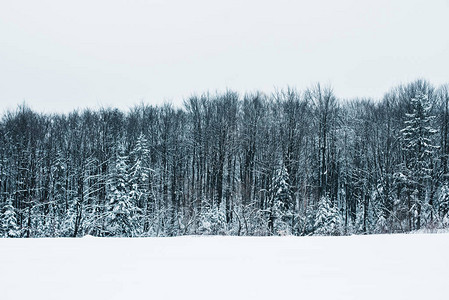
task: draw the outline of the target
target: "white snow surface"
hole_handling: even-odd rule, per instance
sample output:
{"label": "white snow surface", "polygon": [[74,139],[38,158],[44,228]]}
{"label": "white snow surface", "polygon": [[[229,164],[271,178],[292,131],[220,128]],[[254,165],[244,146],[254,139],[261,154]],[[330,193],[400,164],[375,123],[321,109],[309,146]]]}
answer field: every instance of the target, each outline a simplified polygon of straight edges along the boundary
{"label": "white snow surface", "polygon": [[0,299],[43,299],[47,300],[90,299],[268,299],[374,299],[449,299],[449,233],[437,234],[387,235],[336,237],[190,237],[162,238],[116,238],[0,239]]}

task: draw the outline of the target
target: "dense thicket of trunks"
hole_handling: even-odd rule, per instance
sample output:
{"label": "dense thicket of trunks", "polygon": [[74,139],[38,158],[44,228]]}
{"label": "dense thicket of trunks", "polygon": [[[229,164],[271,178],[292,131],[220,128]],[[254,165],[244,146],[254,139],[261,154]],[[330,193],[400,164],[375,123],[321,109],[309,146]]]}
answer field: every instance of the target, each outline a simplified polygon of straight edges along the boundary
{"label": "dense thicket of trunks", "polygon": [[296,235],[401,232],[427,227],[447,226],[449,209],[448,164],[449,89],[445,86],[436,88],[423,79],[394,88],[380,100],[363,99],[341,100],[336,98],[331,88],[317,84],[304,92],[288,89],[269,95],[258,93],[240,95],[232,91],[211,95],[195,96],[185,100],[183,107],[139,105],[126,112],[111,108],[77,111],[67,114],[39,114],[24,105],[4,114],[0,124],[0,183],[1,235],[30,237],[49,236],[81,236],[87,234],[103,236],[169,236],[189,234],[219,234],[252,235],[291,234]]}

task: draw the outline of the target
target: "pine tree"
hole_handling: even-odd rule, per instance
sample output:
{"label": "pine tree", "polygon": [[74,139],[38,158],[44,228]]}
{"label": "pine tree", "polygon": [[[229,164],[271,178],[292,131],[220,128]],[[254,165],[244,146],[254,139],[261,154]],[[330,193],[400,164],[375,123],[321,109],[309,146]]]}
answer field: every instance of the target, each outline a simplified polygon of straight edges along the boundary
{"label": "pine tree", "polygon": [[292,192],[291,187],[289,183],[289,175],[286,168],[283,164],[276,172],[272,180],[272,185],[271,192],[272,196],[270,225],[273,233],[284,234],[288,233],[291,229],[291,223],[293,216],[291,210],[293,207]]}
{"label": "pine tree", "polygon": [[2,230],[4,234],[4,237],[19,237],[20,234],[18,225],[17,224],[16,212],[12,204],[12,199],[9,199],[4,207],[2,227]]}
{"label": "pine tree", "polygon": [[226,228],[227,222],[226,224],[225,214],[215,205],[211,207],[205,207],[202,212],[200,216],[199,221],[198,232],[204,235],[218,235],[216,234],[225,235],[226,233]]}
{"label": "pine tree", "polygon": [[112,175],[109,183],[110,187],[109,202],[107,209],[106,222],[106,230],[108,235],[115,236],[135,236],[138,232],[138,225],[137,212],[139,211],[132,197],[130,197],[128,183],[128,175],[127,156],[124,155],[123,149],[120,149],[117,154],[115,169]]}
{"label": "pine tree", "polygon": [[315,229],[314,233],[320,235],[340,235],[342,232],[343,222],[342,217],[339,212],[337,208],[333,206],[328,196],[321,197],[315,217],[315,221],[314,225]]}
{"label": "pine tree", "polygon": [[441,225],[445,226],[445,227],[449,225],[449,187],[447,183],[445,183],[440,189],[439,194],[437,206],[438,206],[438,210],[440,219],[442,223]]}
{"label": "pine tree", "polygon": [[[150,177],[154,171],[150,168],[150,152],[148,142],[144,134],[142,132],[137,140],[136,144],[130,154],[131,166],[129,173],[129,181],[130,191],[129,195],[132,200],[143,213],[144,217],[147,218],[150,211],[150,195],[151,191],[150,189],[151,179]],[[144,224],[148,224],[146,220]],[[143,228],[146,230],[149,228]]]}
{"label": "pine tree", "polygon": [[432,136],[438,131],[432,128],[431,123],[434,118],[431,114],[431,106],[427,95],[419,92],[410,101],[412,112],[406,114],[405,128],[401,131],[403,136],[404,145],[404,149],[406,153],[405,167],[406,169],[407,183],[414,207],[410,207],[416,216],[416,226],[418,230],[421,226],[421,210],[426,197],[425,192],[429,182],[432,171],[432,159],[434,151],[437,147],[432,144]]}

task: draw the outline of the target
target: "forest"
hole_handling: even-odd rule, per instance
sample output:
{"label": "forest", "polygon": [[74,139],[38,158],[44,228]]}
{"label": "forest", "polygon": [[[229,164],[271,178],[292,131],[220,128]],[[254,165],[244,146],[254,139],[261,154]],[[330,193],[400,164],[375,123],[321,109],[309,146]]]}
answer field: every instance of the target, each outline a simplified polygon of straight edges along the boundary
{"label": "forest", "polygon": [[128,237],[202,235],[339,235],[408,232],[423,229],[449,228],[449,85],[435,86],[424,79],[393,87],[380,99],[338,99],[332,88],[318,83],[302,91],[291,88],[277,90],[269,95],[259,92],[240,94],[232,90],[191,96],[178,107],[168,103],[155,106],[142,103],[131,108],[126,112],[113,108],[75,110],[69,113],[37,113],[25,104],[2,114],[0,124],[0,237],[81,237],[85,235],[108,237]]}

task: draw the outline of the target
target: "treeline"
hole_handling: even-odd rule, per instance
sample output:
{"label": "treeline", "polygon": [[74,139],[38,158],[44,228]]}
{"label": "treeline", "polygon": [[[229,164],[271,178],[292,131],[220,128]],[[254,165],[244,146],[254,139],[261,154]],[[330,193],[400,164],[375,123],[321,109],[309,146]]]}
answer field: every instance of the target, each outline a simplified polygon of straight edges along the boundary
{"label": "treeline", "polygon": [[370,99],[338,100],[330,88],[318,84],[302,92],[292,89],[282,90],[270,95],[255,93],[240,95],[233,91],[189,97],[180,109],[168,104],[157,106],[139,105],[126,112],[111,108],[77,111],[67,114],[39,114],[24,105],[4,114],[0,126],[0,235],[6,237],[113,236],[171,236],[191,234],[260,235],[296,235],[406,232],[423,228],[437,228],[449,225],[449,201],[448,168],[449,140],[449,88],[444,86],[436,88],[426,81],[420,80],[394,88],[377,102]]}

